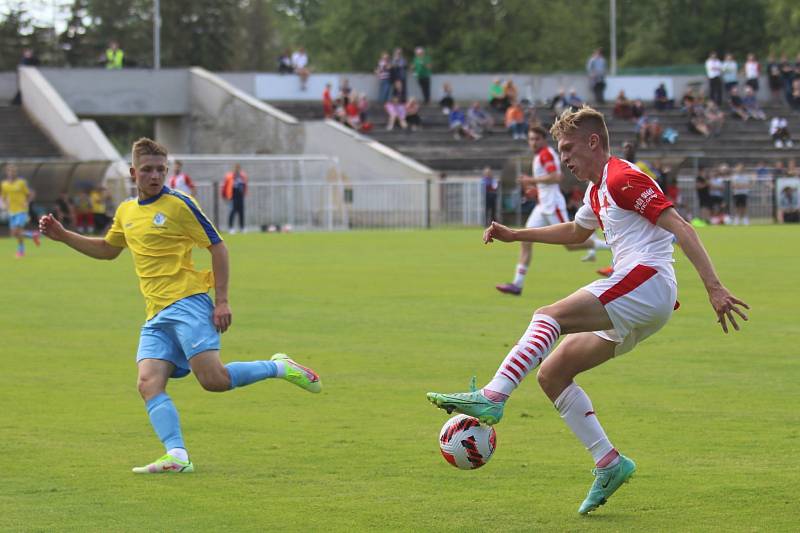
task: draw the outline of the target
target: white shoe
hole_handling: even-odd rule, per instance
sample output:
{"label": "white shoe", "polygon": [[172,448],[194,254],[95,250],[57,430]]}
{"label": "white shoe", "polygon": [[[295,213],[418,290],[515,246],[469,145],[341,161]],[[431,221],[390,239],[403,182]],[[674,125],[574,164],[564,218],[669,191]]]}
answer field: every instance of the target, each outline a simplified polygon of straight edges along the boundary
{"label": "white shoe", "polygon": [[594,249],[590,249],[585,256],[581,258],[582,263],[583,262],[592,262],[596,261],[596,253]]}
{"label": "white shoe", "polygon": [[785,142],[785,146],[788,147],[793,147],[793,142],[792,140],[788,140]]}
{"label": "white shoe", "polygon": [[781,140],[776,140],[774,144],[775,147],[778,148],[783,148],[783,144]]}
{"label": "white shoe", "polygon": [[238,231],[234,228],[230,228],[228,233],[231,234],[236,234],[237,232]]}

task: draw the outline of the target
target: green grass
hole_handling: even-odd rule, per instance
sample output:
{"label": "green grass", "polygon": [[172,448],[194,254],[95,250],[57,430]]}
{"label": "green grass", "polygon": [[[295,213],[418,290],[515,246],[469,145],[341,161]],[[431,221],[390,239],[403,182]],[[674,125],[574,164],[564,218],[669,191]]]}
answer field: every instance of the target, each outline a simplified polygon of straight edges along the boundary
{"label": "green grass", "polygon": [[[493,285],[511,278],[517,246],[480,244],[480,230],[231,236],[233,328],[222,338],[225,361],[264,358],[283,350],[318,370],[326,387],[321,395],[308,395],[284,382],[270,381],[221,395],[204,392],[192,377],[170,383],[197,473],[189,476],[134,476],[129,470],[162,454],[135,388],[135,351],[144,308],[127,251],[115,262],[92,261],[50,241],[21,261],[14,261],[12,241],[0,240],[0,277],[3,281],[0,337],[0,530],[45,531],[520,531],[543,530],[590,531],[788,531],[797,529],[800,429],[797,303],[797,227],[704,228],[702,234],[725,284],[752,306],[752,317],[742,332],[723,336],[692,267],[679,251],[676,255],[682,306],[663,331],[622,357],[579,378],[614,444],[638,462],[637,476],[596,513],[586,518],[575,513],[591,482],[591,459],[530,378],[515,394],[498,429],[498,450],[488,466],[469,472],[455,470],[440,457],[436,436],[447,415],[426,403],[425,392],[463,390],[474,373],[484,383],[528,324],[532,311],[595,279],[592,266],[558,247],[537,246],[525,294],[519,299],[496,294]],[[197,251],[199,262],[207,264],[206,252]]]}

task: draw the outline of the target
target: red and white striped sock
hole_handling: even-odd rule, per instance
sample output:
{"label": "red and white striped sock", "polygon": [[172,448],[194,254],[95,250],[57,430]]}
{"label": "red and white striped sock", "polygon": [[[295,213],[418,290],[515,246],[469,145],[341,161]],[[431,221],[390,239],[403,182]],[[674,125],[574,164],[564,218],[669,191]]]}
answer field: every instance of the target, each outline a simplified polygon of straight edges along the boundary
{"label": "red and white striped sock", "polygon": [[619,461],[619,455],[610,442],[598,420],[589,397],[580,386],[573,382],[559,395],[554,404],[562,418],[591,454],[597,466],[602,468],[616,465]]}
{"label": "red and white striped sock", "polygon": [[489,391],[500,393],[508,396],[532,370],[538,367],[551,351],[560,335],[560,327],[556,320],[546,314],[534,314],[531,323],[522,338],[510,351],[498,369],[493,379],[483,388]]}
{"label": "red and white striped sock", "polygon": [[517,287],[521,288],[523,287],[528,268],[527,265],[521,263],[516,266],[515,275],[513,283]]}

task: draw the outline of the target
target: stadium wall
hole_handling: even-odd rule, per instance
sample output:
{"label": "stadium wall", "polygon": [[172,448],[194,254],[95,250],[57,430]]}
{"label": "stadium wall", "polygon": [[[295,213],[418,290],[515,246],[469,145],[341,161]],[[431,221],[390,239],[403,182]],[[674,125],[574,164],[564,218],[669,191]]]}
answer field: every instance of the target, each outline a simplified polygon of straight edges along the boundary
{"label": "stadium wall", "polygon": [[6,103],[7,102],[11,102],[16,94],[18,89],[18,77],[16,72],[0,72],[0,102]]}

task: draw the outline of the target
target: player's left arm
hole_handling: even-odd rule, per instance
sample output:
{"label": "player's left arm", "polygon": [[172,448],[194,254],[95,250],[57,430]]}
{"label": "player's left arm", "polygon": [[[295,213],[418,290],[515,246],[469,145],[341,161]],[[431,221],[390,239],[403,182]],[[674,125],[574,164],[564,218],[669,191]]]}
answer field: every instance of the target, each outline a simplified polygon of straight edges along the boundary
{"label": "player's left arm", "polygon": [[221,241],[211,245],[207,248],[211,254],[212,260],[212,266],[215,282],[215,303],[213,315],[214,325],[220,333],[224,333],[230,326],[232,322],[232,312],[229,304],[228,295],[229,273],[229,256],[227,248],[224,242]]}
{"label": "player's left arm", "polygon": [[673,207],[668,207],[661,212],[657,219],[656,224],[670,232],[674,235],[685,254],[692,263],[704,284],[709,296],[709,299],[724,332],[728,332],[726,318],[733,326],[735,330],[740,330],[733,313],[738,314],[744,321],[748,320],[747,316],[738,306],[749,309],[748,305],[734,296],[728,289],[723,286],[716,273],[710,258],[694,228],[687,221],[683,219]]}

